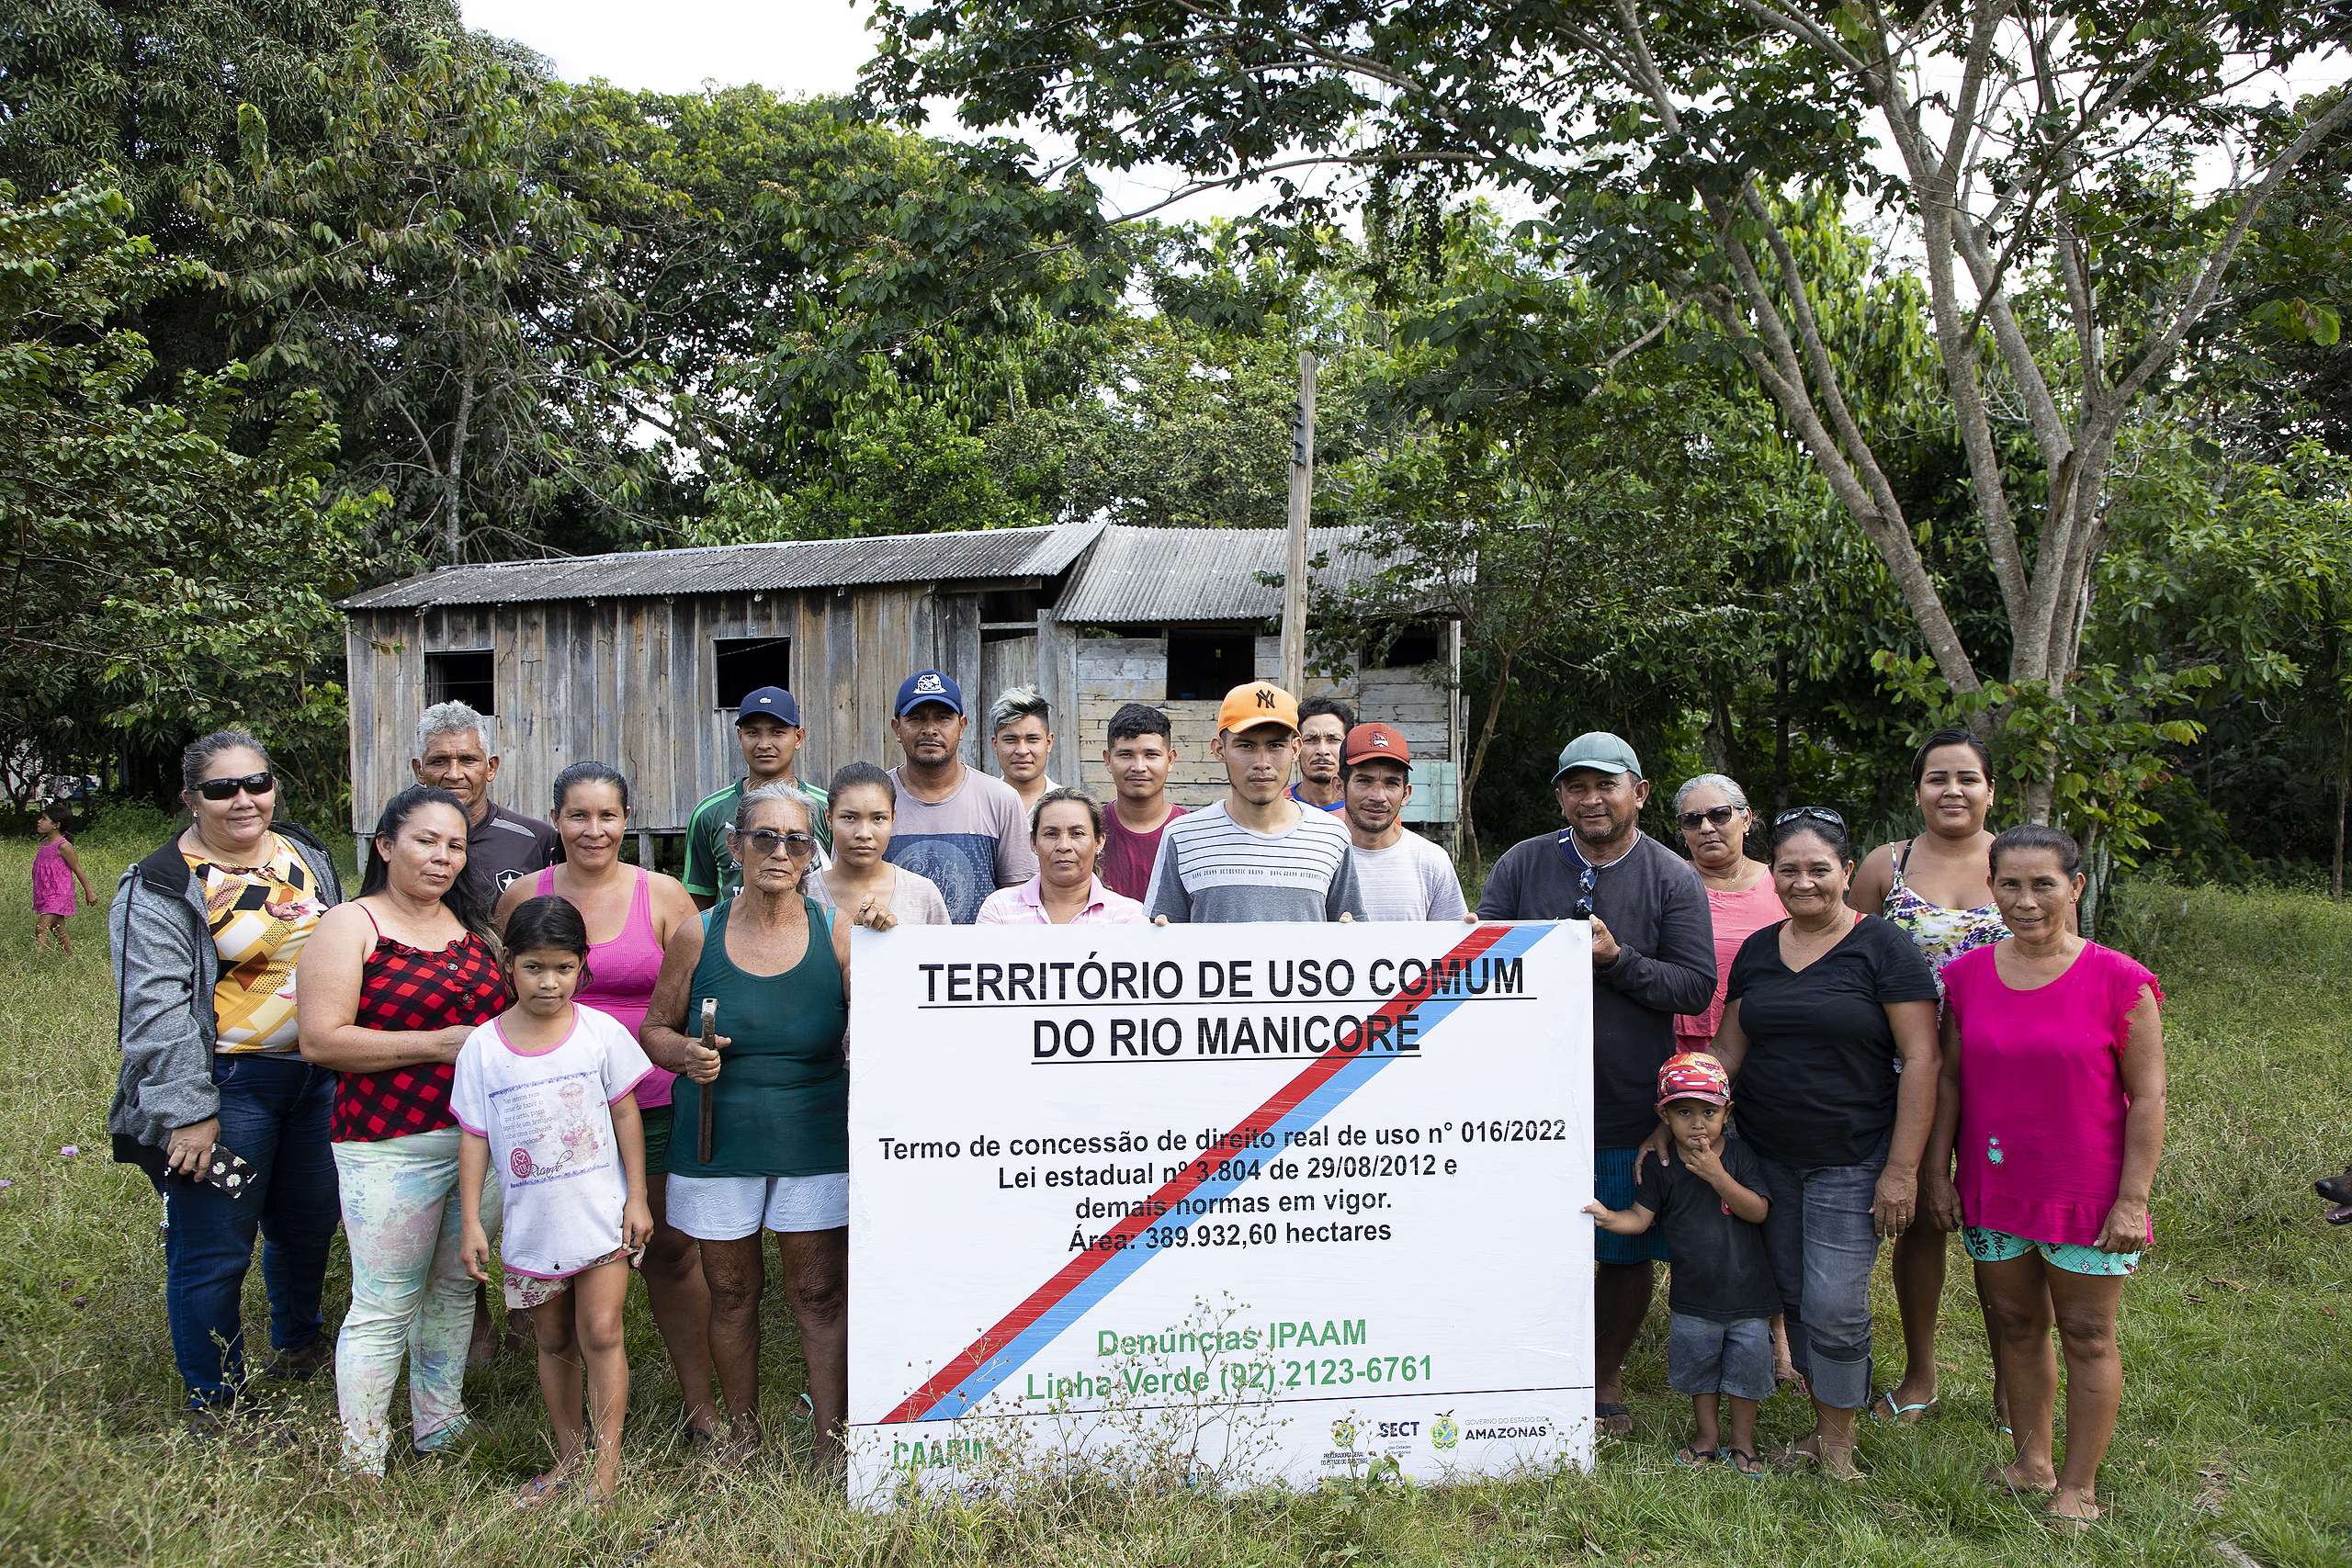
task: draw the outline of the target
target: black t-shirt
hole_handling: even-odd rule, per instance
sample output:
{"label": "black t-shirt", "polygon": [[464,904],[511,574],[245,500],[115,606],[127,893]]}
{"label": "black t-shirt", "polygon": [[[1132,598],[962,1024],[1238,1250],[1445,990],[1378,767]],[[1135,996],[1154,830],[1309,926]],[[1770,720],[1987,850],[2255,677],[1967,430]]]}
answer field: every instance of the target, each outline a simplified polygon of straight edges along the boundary
{"label": "black t-shirt", "polygon": [[[1670,1254],[1669,1310],[1719,1323],[1770,1316],[1781,1311],[1783,1304],[1770,1263],[1761,1225],[1736,1217],[1713,1187],[1676,1158],[1674,1163],[1647,1162],[1634,1201],[1655,1214],[1654,1225],[1663,1231]],[[1758,1158],[1738,1137],[1726,1137],[1721,1152],[1724,1168],[1736,1182],[1763,1197],[1767,1193]]]}
{"label": "black t-shirt", "polygon": [[493,805],[481,825],[469,827],[468,868],[484,879],[495,895],[503,893],[514,881],[561,861],[560,839],[549,824]]}
{"label": "black t-shirt", "polygon": [[1860,1164],[1870,1158],[1891,1131],[1895,1114],[1898,1051],[1885,1008],[1889,1003],[1937,1000],[1935,976],[1906,934],[1887,920],[1864,914],[1835,946],[1803,970],[1792,973],[1779,953],[1781,921],[1754,932],[1743,944],[1732,965],[1725,999],[1739,1005],[1739,1023],[1749,1043],[1736,1086],[1742,1134],[1765,1157],[1805,1168]]}

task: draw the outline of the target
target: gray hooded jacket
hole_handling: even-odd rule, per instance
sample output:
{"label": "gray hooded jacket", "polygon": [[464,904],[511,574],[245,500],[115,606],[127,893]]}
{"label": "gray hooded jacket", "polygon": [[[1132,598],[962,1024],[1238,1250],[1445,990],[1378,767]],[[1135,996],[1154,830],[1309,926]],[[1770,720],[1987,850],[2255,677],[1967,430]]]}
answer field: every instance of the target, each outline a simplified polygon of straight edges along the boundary
{"label": "gray hooded jacket", "polygon": [[[204,1121],[217,1113],[220,1098],[210,1077],[217,1026],[211,1000],[220,970],[203,893],[180,851],[176,835],[123,874],[109,908],[108,926],[119,993],[119,1037],[123,1061],[108,1122],[118,1160],[147,1165],[140,1151],[162,1149],[173,1129]],[[285,825],[271,829],[295,847],[311,872],[322,902],[330,907],[343,901],[342,886],[331,855],[320,840],[299,827]]]}

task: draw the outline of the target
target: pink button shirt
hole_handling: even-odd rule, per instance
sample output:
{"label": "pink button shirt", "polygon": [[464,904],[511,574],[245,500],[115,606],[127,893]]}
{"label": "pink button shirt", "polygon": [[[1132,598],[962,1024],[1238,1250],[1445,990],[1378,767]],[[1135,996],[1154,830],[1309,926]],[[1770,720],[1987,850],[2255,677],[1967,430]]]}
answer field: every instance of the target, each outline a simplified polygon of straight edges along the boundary
{"label": "pink button shirt", "polygon": [[[1033,877],[1025,883],[996,891],[984,901],[976,919],[975,924],[1046,925],[1051,923],[1041,903],[1041,877]],[[1076,924],[1099,923],[1131,924],[1147,921],[1143,905],[1106,887],[1098,876],[1091,880],[1089,900],[1069,923]]]}

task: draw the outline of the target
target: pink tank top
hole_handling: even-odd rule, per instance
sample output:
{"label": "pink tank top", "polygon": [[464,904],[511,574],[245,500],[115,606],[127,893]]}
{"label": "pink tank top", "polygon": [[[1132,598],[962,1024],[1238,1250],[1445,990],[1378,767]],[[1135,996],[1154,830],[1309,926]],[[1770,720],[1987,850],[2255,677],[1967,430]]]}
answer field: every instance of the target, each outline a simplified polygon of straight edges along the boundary
{"label": "pink tank top", "polygon": [[1943,972],[1946,1004],[1960,1037],[1957,1185],[1964,1223],[2048,1244],[2095,1245],[2119,1190],[2128,1104],[2120,1067],[2128,1043],[2127,1017],[2145,987],[2161,1005],[2163,994],[2152,971],[2120,952],[2087,942],[2069,969],[2051,983],[2030,990],[2013,989],[1998,974],[1994,945],[1978,946],[1951,960]]}
{"label": "pink tank top", "polygon": [[[634,1037],[639,1035],[662,962],[663,951],[652,920],[650,874],[636,867],[636,886],[621,933],[606,942],[592,942],[588,959],[589,978],[576,991],[574,1000],[611,1015]],[[640,1110],[670,1105],[675,1075],[656,1067],[640,1081],[635,1094]],[[539,896],[553,896],[554,867],[539,870],[536,890]]]}

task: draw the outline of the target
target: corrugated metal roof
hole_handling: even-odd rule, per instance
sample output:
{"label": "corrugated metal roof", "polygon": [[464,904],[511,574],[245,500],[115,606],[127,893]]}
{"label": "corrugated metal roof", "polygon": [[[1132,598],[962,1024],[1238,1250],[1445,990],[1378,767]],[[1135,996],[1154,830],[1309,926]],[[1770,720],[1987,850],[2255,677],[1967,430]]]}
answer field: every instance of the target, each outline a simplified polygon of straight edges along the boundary
{"label": "corrugated metal roof", "polygon": [[[1054,612],[1065,623],[1110,625],[1279,619],[1283,597],[1278,578],[1286,570],[1286,530],[1271,528],[1171,528],[1107,525]],[[1320,568],[1310,566],[1310,592],[1336,592],[1373,577],[1381,568],[1354,528],[1310,529],[1309,558],[1324,558]],[[1261,572],[1276,574],[1274,584],[1260,581]]]}
{"label": "corrugated metal roof", "polygon": [[447,567],[368,591],[342,602],[345,609],[374,610],[615,597],[656,597],[718,592],[770,592],[890,583],[1052,577],[1065,570],[1091,545],[1103,525],[1088,524],[826,540],[749,544]]}

